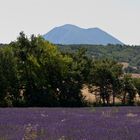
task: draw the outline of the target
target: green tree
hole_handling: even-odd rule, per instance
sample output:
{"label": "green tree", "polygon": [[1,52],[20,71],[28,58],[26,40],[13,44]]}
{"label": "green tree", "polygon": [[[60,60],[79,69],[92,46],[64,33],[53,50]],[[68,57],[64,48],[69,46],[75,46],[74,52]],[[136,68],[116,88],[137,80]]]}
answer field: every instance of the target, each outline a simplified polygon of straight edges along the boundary
{"label": "green tree", "polygon": [[133,105],[134,103],[134,99],[136,95],[136,89],[134,85],[133,80],[131,77],[132,76],[127,74],[125,75],[124,76],[122,80],[122,95],[123,93],[122,98],[122,103],[125,105],[127,102],[129,105]]}
{"label": "green tree", "polygon": [[13,106],[13,102],[18,100],[20,98],[18,86],[19,83],[18,78],[18,74],[17,70],[16,59],[14,58],[14,54],[12,48],[8,47],[3,47],[5,48],[0,48],[0,79],[1,77],[0,84],[0,102],[1,106]]}
{"label": "green tree", "polygon": [[102,59],[104,60],[97,60],[93,61],[93,62],[91,70],[89,77],[90,83],[91,84],[94,86],[95,86],[99,87],[100,93],[100,98],[101,98],[104,105],[106,104],[109,105],[110,103],[110,97],[113,96],[113,105],[115,102],[116,92],[118,89],[118,83],[119,79],[122,74],[122,66],[116,62],[112,60],[106,59]]}
{"label": "green tree", "polygon": [[88,59],[85,55],[85,50],[81,50],[74,54],[66,54],[59,51],[57,47],[46,41],[40,36],[36,37],[32,34],[31,38],[26,37],[22,31],[16,42],[13,42],[10,44],[14,50],[15,57],[17,61],[17,63],[20,81],[20,87],[23,88],[24,93],[23,95],[25,99],[28,106],[82,106],[82,96],[80,91],[84,81],[85,81],[88,73]]}
{"label": "green tree", "polygon": [[133,82],[138,94],[139,94],[140,97],[140,79],[138,78],[133,78]]}
{"label": "green tree", "polygon": [[83,84],[87,83],[87,80],[90,69],[90,65],[91,61],[86,55],[86,50],[84,49],[79,49],[76,53],[72,53],[66,54],[72,59],[71,63],[69,63],[66,75],[60,84],[60,100],[61,106],[84,106],[84,97],[82,95],[81,90],[83,86]]}

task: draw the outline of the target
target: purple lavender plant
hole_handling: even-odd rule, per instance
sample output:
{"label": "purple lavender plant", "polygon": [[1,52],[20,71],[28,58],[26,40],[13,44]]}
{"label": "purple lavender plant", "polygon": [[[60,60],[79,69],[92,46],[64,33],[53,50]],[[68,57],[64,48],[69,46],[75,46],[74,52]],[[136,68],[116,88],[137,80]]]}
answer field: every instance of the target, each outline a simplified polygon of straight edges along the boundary
{"label": "purple lavender plant", "polygon": [[140,132],[140,107],[105,107],[103,108],[5,108],[7,109],[1,108],[0,111],[0,139],[5,140],[139,140]]}

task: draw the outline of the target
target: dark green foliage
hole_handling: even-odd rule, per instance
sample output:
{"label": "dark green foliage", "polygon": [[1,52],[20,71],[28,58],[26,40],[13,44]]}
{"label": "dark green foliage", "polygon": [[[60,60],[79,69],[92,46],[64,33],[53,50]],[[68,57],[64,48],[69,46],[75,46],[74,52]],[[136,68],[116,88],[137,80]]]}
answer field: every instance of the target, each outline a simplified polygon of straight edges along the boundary
{"label": "dark green foliage", "polygon": [[82,106],[84,105],[83,101],[83,97],[81,93],[81,91],[83,84],[87,82],[87,78],[90,70],[90,63],[91,61],[87,58],[85,54],[86,50],[84,49],[79,49],[76,53],[68,54],[67,55],[72,58],[72,63],[69,65],[68,72],[66,76],[63,80],[61,84],[60,85],[60,100],[61,106]]}
{"label": "dark green foliage", "polygon": [[[93,62],[89,76],[89,82],[91,85],[99,87],[100,97],[101,101],[103,104],[103,105],[107,104],[108,106],[110,103],[110,98],[112,95],[114,99],[116,96],[116,94],[119,89],[119,79],[122,74],[122,66],[116,62],[108,59],[102,59],[104,60],[99,60],[93,61]],[[113,99],[113,103],[114,105],[114,101]]]}
{"label": "dark green foliage", "polygon": [[122,80],[122,95],[123,93],[122,99],[122,103],[125,104],[126,104],[126,100],[127,101],[129,105],[133,105],[134,103],[134,99],[136,95],[136,88],[134,84],[133,79],[132,80],[131,75],[124,75],[124,76]]}
{"label": "dark green foliage", "polygon": [[19,86],[18,79],[18,74],[17,69],[16,60],[14,56],[12,48],[8,47],[4,47],[6,48],[1,48],[0,51],[0,103],[3,107],[3,105],[10,106],[12,105],[12,101],[15,100],[17,100],[19,96],[17,94],[18,91],[17,88]]}
{"label": "dark green foliage", "polygon": [[134,78],[133,81],[135,87],[137,91],[137,92],[139,95],[140,97],[140,79],[138,78]]}
{"label": "dark green foliage", "polygon": [[7,48],[2,48],[0,56],[1,68],[1,74],[0,72],[1,80],[1,100],[6,99],[8,95],[13,98],[9,101],[11,101],[11,105],[16,106],[58,106],[83,106],[83,98],[81,93],[81,89],[84,82],[86,78],[84,78],[85,72],[87,68],[85,66],[88,60],[83,49],[74,54],[65,54],[60,52],[57,47],[53,45],[46,41],[40,36],[36,37],[33,34],[29,40],[22,31],[18,37],[17,41],[10,43]]}
{"label": "dark green foliage", "polygon": [[[131,51],[135,48],[129,49],[125,46],[115,46],[109,45],[110,50],[103,46],[89,46],[82,48],[78,48],[82,46],[68,46],[65,51],[63,46],[59,47],[64,50],[61,51],[54,45],[44,40],[41,36],[36,36],[32,35],[29,39],[22,31],[16,41],[6,45],[1,45],[0,50],[0,106],[47,106],[51,107],[58,106],[72,107],[79,106],[85,106],[86,104],[83,96],[81,92],[83,85],[89,85],[89,87],[97,86],[99,92],[99,96],[100,104],[107,105],[115,104],[115,98],[118,97],[122,99],[123,104],[129,103],[127,104],[133,105],[135,96],[137,91],[139,94],[139,81],[127,77],[123,75],[122,66],[112,59],[118,60],[122,60],[120,56],[117,57],[120,59],[116,59],[115,53],[112,57],[113,52],[127,49]],[[135,52],[136,57],[138,52]],[[113,96],[113,101],[110,100]],[[105,54],[110,53],[109,56]],[[92,51],[95,49],[97,51]],[[104,58],[107,56],[109,58]]]}

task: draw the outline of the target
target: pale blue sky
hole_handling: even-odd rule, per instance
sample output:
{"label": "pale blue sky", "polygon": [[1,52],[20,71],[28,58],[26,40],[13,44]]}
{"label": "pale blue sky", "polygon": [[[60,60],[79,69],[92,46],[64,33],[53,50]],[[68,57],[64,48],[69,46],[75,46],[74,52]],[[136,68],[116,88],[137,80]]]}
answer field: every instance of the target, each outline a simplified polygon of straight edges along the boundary
{"label": "pale blue sky", "polygon": [[0,0],[0,43],[7,43],[13,40],[15,40],[20,31],[24,31],[27,35],[34,34],[42,34],[46,33],[54,27],[59,26],[65,24],[73,24],[82,27],[87,28],[94,27],[98,27],[106,31],[122,41],[127,44],[140,44],[140,0]]}

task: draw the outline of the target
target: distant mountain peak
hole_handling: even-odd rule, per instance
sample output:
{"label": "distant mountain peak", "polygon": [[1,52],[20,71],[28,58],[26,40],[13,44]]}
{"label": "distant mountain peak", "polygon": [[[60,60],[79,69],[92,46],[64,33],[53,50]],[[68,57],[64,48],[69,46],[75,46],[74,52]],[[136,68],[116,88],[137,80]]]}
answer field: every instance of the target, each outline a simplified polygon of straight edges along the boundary
{"label": "distant mountain peak", "polygon": [[71,24],[66,24],[58,27],[56,28],[60,28],[73,29],[83,29],[75,25]]}
{"label": "distant mountain peak", "polygon": [[77,27],[80,28],[78,26],[71,24],[66,24],[58,27]]}
{"label": "distant mountain peak", "polygon": [[45,39],[55,44],[95,44],[99,45],[116,44],[123,44],[122,42],[117,39],[101,29],[97,27],[93,28],[86,28],[88,29],[78,27],[78,26],[70,24],[66,24],[61,26],[53,28],[52,30],[43,36]]}

